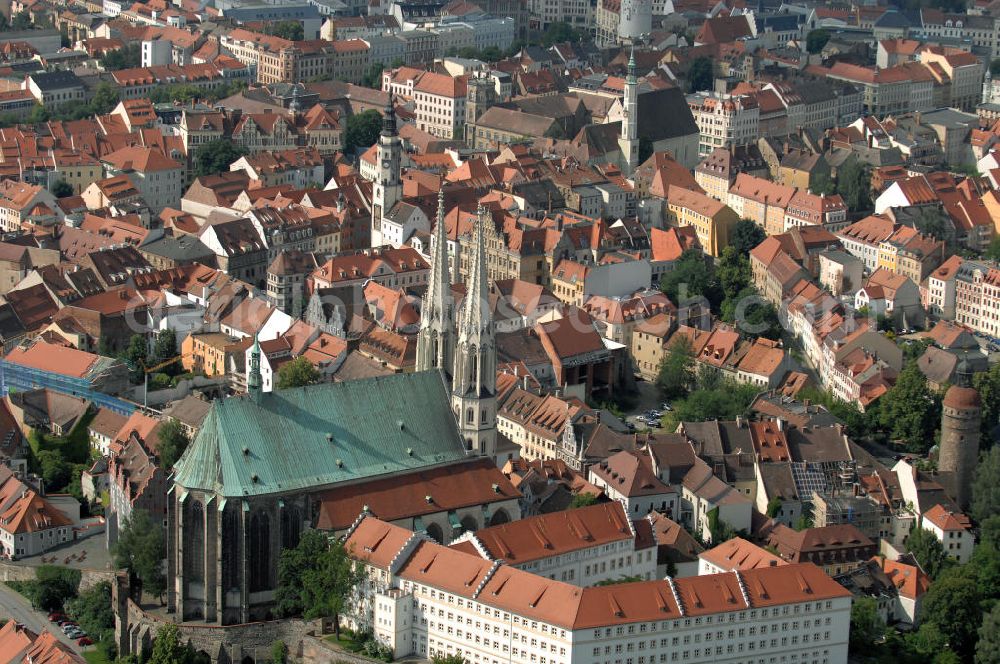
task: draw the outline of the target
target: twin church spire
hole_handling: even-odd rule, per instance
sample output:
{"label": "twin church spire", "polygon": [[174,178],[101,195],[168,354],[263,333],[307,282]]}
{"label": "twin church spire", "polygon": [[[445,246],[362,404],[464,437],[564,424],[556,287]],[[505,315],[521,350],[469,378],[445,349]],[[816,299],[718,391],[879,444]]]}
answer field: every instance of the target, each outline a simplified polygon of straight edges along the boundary
{"label": "twin church spire", "polygon": [[416,367],[417,371],[438,369],[451,378],[453,411],[457,419],[459,431],[469,451],[492,457],[496,454],[496,351],[494,329],[489,303],[489,287],[485,245],[485,224],[493,222],[488,211],[480,203],[473,230],[472,252],[466,291],[460,316],[456,319],[452,292],[444,214],[443,190],[439,195],[429,283],[423,304],[418,338]]}

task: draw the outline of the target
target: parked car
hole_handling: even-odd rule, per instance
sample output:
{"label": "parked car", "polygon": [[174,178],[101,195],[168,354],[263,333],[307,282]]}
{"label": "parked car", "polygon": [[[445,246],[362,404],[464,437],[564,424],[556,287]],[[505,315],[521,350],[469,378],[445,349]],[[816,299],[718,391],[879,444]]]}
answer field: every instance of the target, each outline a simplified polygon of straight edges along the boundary
{"label": "parked car", "polygon": [[93,645],[93,641],[87,636],[84,636],[77,639],[77,645],[82,646],[88,646]]}
{"label": "parked car", "polygon": [[49,613],[48,620],[52,622],[57,623],[62,620],[66,620],[67,618],[64,613],[58,612]]}
{"label": "parked car", "polygon": [[67,634],[73,630],[78,629],[78,625],[74,623],[67,623],[62,626],[62,631]]}
{"label": "parked car", "polygon": [[662,403],[661,406],[662,410],[666,412],[672,412],[672,406],[668,403]]}

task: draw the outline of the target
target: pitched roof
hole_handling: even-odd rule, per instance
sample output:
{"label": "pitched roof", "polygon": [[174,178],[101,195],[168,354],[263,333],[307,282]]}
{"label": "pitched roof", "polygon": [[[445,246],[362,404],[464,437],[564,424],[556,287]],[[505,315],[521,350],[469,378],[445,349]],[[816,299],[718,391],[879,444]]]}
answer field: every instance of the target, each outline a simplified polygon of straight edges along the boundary
{"label": "pitched roof", "polygon": [[966,515],[959,512],[950,511],[940,504],[936,504],[930,509],[923,513],[923,517],[939,528],[944,531],[971,531],[971,521]]}
{"label": "pitched roof", "polygon": [[621,503],[611,502],[597,504],[576,509],[523,518],[519,520],[478,530],[471,537],[477,552],[493,560],[504,560],[507,564],[520,565],[537,560],[566,554],[579,550],[602,546],[614,542],[634,539],[635,535]]}
{"label": "pitched roof", "polygon": [[707,561],[717,568],[726,571],[742,571],[787,565],[788,563],[769,551],[740,537],[735,537],[701,553],[698,557]]}

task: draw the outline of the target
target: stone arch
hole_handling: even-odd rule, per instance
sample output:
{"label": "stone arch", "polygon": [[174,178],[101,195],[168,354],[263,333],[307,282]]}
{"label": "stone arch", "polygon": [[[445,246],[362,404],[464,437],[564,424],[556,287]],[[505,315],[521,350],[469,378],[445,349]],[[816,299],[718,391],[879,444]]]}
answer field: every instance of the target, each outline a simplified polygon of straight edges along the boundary
{"label": "stone arch", "polygon": [[282,512],[281,519],[281,543],[283,549],[293,549],[298,545],[301,533],[301,528],[302,520],[300,511],[297,506],[291,505],[285,508]]}
{"label": "stone arch", "polygon": [[255,662],[254,658],[250,655],[245,655],[241,660],[240,664],[255,664]]}
{"label": "stone arch", "polygon": [[269,514],[257,510],[250,518],[248,550],[248,564],[249,588],[250,592],[256,592],[269,590],[271,586],[270,580],[271,574],[271,530]]}
{"label": "stone arch", "polygon": [[432,523],[427,526],[426,531],[427,535],[440,544],[442,544],[444,541],[443,531],[439,525],[435,523]]}
{"label": "stone arch", "polygon": [[467,515],[460,520],[462,527],[464,532],[474,532],[479,529],[479,525],[476,519],[470,515]]}
{"label": "stone arch", "polygon": [[510,522],[510,516],[504,508],[500,508],[494,512],[490,520],[490,526],[501,525]]}
{"label": "stone arch", "polygon": [[187,582],[199,583],[204,581],[205,575],[205,516],[204,507],[200,501],[192,500],[185,503],[184,524],[185,543],[183,548],[184,556],[184,575]]}

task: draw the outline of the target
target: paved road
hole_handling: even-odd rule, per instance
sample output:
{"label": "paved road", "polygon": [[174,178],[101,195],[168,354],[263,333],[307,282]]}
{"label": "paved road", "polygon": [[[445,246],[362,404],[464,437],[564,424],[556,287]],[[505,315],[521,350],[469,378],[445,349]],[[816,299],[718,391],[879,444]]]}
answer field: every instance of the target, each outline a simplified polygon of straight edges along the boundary
{"label": "paved road", "polygon": [[53,632],[66,644],[72,646],[74,651],[80,651],[74,642],[65,636],[57,626],[49,622],[46,615],[36,611],[32,608],[30,602],[5,584],[0,582],[0,618],[13,620],[24,625],[29,629],[37,633],[47,630]]}

